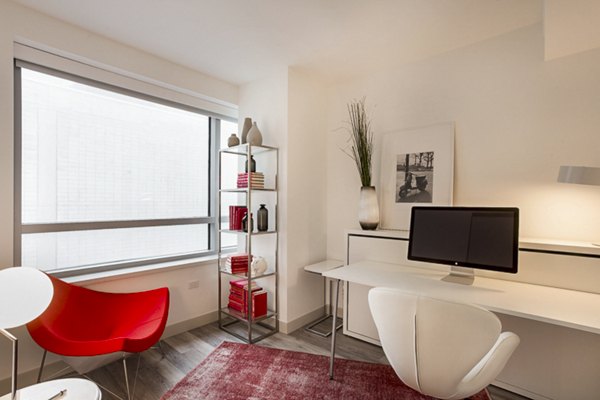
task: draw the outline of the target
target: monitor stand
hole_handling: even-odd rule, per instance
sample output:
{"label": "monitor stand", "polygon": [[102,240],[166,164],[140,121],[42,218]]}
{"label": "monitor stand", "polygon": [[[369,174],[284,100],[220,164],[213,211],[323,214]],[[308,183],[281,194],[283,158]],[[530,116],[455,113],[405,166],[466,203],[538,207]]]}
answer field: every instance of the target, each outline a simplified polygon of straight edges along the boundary
{"label": "monitor stand", "polygon": [[460,267],[456,266],[452,266],[450,270],[450,274],[443,278],[442,279],[443,281],[460,284],[467,285],[472,285],[474,281],[474,272],[472,268]]}

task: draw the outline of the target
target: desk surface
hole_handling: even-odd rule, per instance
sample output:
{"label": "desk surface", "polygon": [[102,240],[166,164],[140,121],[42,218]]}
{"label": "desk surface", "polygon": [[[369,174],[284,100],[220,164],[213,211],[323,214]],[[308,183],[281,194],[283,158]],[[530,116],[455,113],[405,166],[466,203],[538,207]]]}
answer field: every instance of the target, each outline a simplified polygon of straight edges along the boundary
{"label": "desk surface", "polygon": [[439,280],[448,274],[447,272],[431,269],[368,261],[362,261],[322,273],[326,277],[374,287],[379,286],[397,288],[411,292],[455,301],[476,304],[492,311],[594,333],[600,334],[600,295],[596,294],[482,277],[476,277],[473,286],[451,283]]}

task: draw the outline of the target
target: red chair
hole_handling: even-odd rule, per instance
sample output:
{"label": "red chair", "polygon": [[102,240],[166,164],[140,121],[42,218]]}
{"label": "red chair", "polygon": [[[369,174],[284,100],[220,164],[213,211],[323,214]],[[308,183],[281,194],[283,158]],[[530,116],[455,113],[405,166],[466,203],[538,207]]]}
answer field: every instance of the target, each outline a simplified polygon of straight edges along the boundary
{"label": "red chair", "polygon": [[[53,299],[44,313],[27,325],[30,334],[37,344],[45,350],[37,380],[40,381],[47,351],[63,356],[90,356],[105,355],[111,353],[139,353],[149,348],[158,342],[164,330],[167,321],[169,306],[169,292],[167,287],[137,293],[112,293],[96,291],[70,284],[50,276],[54,289]],[[128,399],[130,395],[125,354],[122,355]]]}

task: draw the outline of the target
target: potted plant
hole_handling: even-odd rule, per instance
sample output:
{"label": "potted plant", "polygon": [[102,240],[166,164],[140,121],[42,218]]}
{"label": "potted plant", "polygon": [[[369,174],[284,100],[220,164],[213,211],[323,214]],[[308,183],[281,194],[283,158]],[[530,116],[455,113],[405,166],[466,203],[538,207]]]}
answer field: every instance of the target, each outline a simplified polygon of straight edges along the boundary
{"label": "potted plant", "polygon": [[359,203],[359,222],[363,230],[372,230],[376,229],[379,223],[379,209],[375,187],[371,185],[372,171],[373,139],[373,134],[370,121],[366,111],[365,102],[365,97],[360,100],[351,102],[347,105],[349,120],[350,151],[345,151],[355,162],[362,184]]}

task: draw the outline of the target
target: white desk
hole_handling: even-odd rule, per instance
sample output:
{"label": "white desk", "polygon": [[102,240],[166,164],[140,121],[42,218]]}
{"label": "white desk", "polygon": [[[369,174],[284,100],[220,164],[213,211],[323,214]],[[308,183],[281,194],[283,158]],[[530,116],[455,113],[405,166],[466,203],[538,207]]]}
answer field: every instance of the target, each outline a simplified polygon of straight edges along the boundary
{"label": "white desk", "polygon": [[[439,280],[447,274],[437,270],[368,261],[362,261],[322,273],[325,277],[333,279],[335,284],[334,309],[338,306],[339,281],[345,281],[375,287],[379,286],[397,288],[411,292],[455,301],[476,304],[492,311],[594,333],[600,335],[600,295],[583,292],[481,277],[476,277],[473,285],[469,286],[445,282]],[[330,378],[333,378],[333,368],[335,352],[335,332],[332,337],[330,368]]]}
{"label": "white desk", "polygon": [[[65,389],[67,390],[65,394],[56,400],[100,400],[102,396],[98,386],[94,383],[86,379],[73,378],[52,380],[29,386],[17,391],[17,400],[43,400],[48,399]],[[11,395],[10,393],[1,397],[0,400],[10,400]]]}

